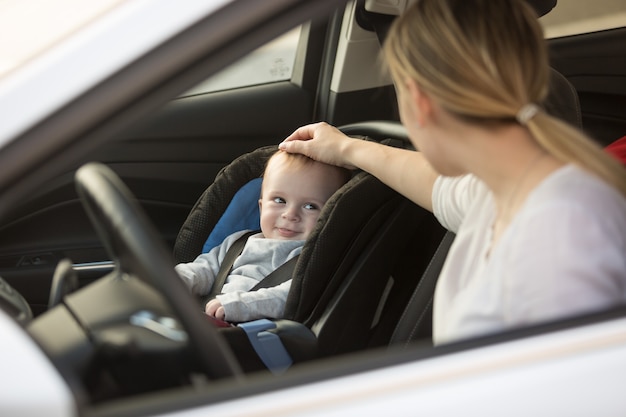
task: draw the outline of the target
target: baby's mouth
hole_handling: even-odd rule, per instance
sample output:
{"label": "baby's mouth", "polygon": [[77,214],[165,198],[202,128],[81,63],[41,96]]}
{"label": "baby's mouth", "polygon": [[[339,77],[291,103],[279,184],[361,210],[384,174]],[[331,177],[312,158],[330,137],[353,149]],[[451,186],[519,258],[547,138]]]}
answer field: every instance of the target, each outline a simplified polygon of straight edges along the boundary
{"label": "baby's mouth", "polygon": [[278,233],[283,237],[292,237],[298,234],[299,232],[290,229],[284,228],[278,228]]}

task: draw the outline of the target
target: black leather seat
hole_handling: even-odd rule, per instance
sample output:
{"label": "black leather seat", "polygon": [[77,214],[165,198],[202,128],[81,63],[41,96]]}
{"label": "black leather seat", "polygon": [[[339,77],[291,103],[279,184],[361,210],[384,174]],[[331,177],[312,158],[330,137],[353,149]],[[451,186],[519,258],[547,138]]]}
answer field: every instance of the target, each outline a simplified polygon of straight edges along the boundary
{"label": "black leather seat", "polygon": [[[287,300],[284,318],[272,332],[281,334],[296,361],[357,350],[377,345],[386,345],[408,299],[435,250],[444,231],[431,214],[412,203],[367,173],[358,171],[351,180],[333,195],[324,207],[317,224],[306,243],[293,272],[291,290]],[[276,147],[266,147],[242,156],[221,171],[197,202],[180,232],[175,247],[175,257],[178,262],[190,261],[200,254],[205,241],[239,188],[260,175],[268,157],[275,151]],[[346,126],[346,132],[353,133],[357,132],[374,137],[389,137],[389,129],[397,129],[398,139],[389,139],[385,142],[393,146],[409,146],[402,127],[394,122],[377,122],[368,124]],[[248,370],[257,370],[260,366],[238,329],[223,330],[244,363],[249,363]],[[376,128],[381,128],[384,134],[376,135]]]}

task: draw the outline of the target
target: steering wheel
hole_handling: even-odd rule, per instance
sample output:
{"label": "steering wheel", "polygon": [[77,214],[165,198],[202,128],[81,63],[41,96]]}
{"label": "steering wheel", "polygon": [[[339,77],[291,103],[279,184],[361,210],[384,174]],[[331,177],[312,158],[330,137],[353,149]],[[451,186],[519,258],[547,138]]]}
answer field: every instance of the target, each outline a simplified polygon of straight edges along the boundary
{"label": "steering wheel", "polygon": [[221,334],[207,321],[189,293],[187,288],[174,270],[174,261],[159,235],[129,190],[118,176],[108,167],[99,163],[90,163],[81,167],[77,172],[75,178],[77,193],[109,255],[122,273],[139,277],[158,291],[167,300],[188,336],[189,343],[195,350],[208,377],[213,378],[240,377],[243,373],[235,357]]}

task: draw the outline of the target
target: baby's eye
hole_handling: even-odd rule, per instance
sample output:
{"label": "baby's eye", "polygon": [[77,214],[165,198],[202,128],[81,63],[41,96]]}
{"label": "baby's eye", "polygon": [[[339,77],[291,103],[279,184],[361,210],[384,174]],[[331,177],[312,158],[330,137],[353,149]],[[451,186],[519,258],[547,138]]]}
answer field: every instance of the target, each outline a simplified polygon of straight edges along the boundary
{"label": "baby's eye", "polygon": [[273,202],[280,204],[284,204],[285,202],[285,200],[283,198],[279,197],[275,197],[274,199],[273,197]]}
{"label": "baby's eye", "polygon": [[312,203],[308,203],[303,206],[305,210],[317,210],[318,208],[318,206]]}

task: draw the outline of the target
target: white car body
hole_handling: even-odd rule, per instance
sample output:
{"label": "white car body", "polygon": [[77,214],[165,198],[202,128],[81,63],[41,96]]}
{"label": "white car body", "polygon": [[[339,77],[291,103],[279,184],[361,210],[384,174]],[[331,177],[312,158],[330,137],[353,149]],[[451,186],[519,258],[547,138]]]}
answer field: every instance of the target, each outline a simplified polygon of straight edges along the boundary
{"label": "white car body", "polygon": [[[103,16],[93,25],[79,31],[31,61],[0,79],[0,110],[4,115],[0,128],[0,147],[6,146],[12,139],[121,68],[205,15],[226,4],[228,0],[197,1],[185,0],[185,6],[166,0],[141,0],[125,2]],[[51,416],[67,417],[76,414],[74,399],[65,381],[32,339],[4,312],[0,310],[0,332],[2,336],[0,367],[0,414],[6,416]],[[80,77],[67,77],[67,69],[81,67]]]}
{"label": "white car body", "polygon": [[0,346],[0,366],[3,370],[0,376],[0,413],[4,415],[31,417],[44,415],[57,417],[70,416],[76,414],[73,396],[65,381],[46,356],[27,334],[12,318],[1,312],[0,317],[0,332],[3,336]]}
{"label": "white car body", "polygon": [[[312,377],[310,382],[289,386],[288,380],[278,389],[173,411],[153,414],[164,416],[331,416],[361,415],[486,416],[518,416],[539,415],[620,417],[626,415],[626,397],[623,392],[626,380],[626,318],[619,317],[500,342],[418,358],[403,352],[389,353],[391,365],[331,378]],[[7,146],[18,136],[151,49],[225,4],[228,0],[186,0],[182,2],[167,0],[137,0],[125,2],[104,15],[97,23],[78,31],[38,57],[0,79],[0,114],[4,115],[0,128],[0,148]],[[25,331],[4,313],[0,311],[0,416],[39,416],[66,417],[80,414],[67,382]],[[348,361],[378,361],[384,364],[383,354],[375,352]],[[82,68],[79,77],[66,78],[67,68]],[[340,74],[336,72],[335,88],[340,89]]]}
{"label": "white car body", "polygon": [[[124,2],[92,24],[80,30],[25,65],[18,71],[12,72],[0,80],[0,110],[6,116],[0,128],[0,147],[19,134],[78,96],[96,85],[102,80],[132,62],[137,58],[211,12],[229,2],[228,0],[197,1],[185,1],[185,8],[170,1],[137,0]],[[67,77],[69,68],[81,68],[79,76]]]}
{"label": "white car body", "polygon": [[429,359],[400,364],[373,371],[306,385],[182,412],[163,414],[168,416],[189,417],[217,414],[224,416],[378,416],[383,415],[406,416],[422,415],[433,416],[505,416],[517,417],[537,415],[582,417],[592,415],[616,417],[625,415],[626,403],[623,393],[624,373],[626,369],[626,318],[572,330],[567,330]]}

